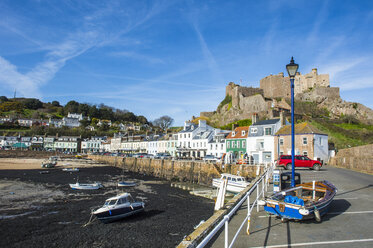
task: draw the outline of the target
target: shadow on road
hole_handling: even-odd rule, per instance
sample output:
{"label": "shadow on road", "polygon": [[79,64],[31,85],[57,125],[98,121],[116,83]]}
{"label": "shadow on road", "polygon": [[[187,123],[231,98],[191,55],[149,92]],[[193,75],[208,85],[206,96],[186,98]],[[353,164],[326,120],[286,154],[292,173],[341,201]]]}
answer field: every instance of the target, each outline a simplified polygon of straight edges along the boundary
{"label": "shadow on road", "polygon": [[373,187],[372,183],[371,185],[370,183],[369,185],[359,188],[348,191],[338,194],[336,195],[338,196],[346,194],[353,192],[354,192],[365,189],[372,187]]}

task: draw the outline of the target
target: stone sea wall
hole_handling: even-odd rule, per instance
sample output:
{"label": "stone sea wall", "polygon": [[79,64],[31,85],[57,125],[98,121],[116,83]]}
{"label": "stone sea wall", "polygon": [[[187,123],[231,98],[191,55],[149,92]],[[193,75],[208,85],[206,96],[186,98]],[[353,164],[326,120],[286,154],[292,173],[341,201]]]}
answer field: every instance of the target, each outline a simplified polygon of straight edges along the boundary
{"label": "stone sea wall", "polygon": [[[127,158],[108,156],[90,155],[89,158],[99,162],[101,162],[133,172],[140,173],[144,173],[168,180],[173,181],[180,181],[196,183],[204,185],[211,185],[212,179],[220,176],[219,171],[232,174],[237,174],[238,172],[242,176],[251,178],[255,177],[258,167],[245,165],[225,165],[208,163],[201,161],[164,160],[158,159],[136,158]],[[264,167],[260,167],[259,173],[263,171]]]}
{"label": "stone sea wall", "polygon": [[339,150],[335,157],[331,158],[330,163],[333,166],[349,169],[357,171],[366,173],[373,174],[373,144]]}

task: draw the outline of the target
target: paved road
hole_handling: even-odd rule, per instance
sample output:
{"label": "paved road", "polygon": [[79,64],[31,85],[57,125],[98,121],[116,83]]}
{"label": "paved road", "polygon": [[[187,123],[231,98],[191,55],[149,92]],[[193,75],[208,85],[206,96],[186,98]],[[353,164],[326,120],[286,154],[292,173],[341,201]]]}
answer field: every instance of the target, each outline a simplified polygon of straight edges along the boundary
{"label": "paved road", "polygon": [[[302,181],[322,180],[326,179],[336,185],[338,189],[338,193],[331,204],[329,213],[323,217],[323,221],[319,224],[313,220],[300,222],[291,221],[285,223],[273,216],[269,216],[264,212],[262,206],[259,212],[253,211],[251,220],[250,235],[246,235],[246,223],[233,247],[332,247],[373,247],[373,175],[368,175],[348,170],[331,167],[327,167],[318,172],[305,169],[295,170],[301,173]],[[246,205],[243,205],[241,209],[232,219],[229,226],[229,240],[231,241],[235,232],[244,219],[247,213]],[[215,248],[220,247],[224,247],[224,230],[211,246]]]}

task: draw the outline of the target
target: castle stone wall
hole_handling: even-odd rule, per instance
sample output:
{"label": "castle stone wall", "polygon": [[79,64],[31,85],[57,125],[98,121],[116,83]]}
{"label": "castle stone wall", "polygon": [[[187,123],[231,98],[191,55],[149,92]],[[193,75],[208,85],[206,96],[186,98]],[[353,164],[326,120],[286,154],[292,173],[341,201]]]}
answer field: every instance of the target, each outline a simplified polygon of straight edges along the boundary
{"label": "castle stone wall", "polygon": [[255,113],[267,111],[269,106],[268,105],[263,96],[259,94],[255,95],[247,97],[240,95],[239,100],[239,105],[240,109],[245,110],[245,112],[251,113]]}
{"label": "castle stone wall", "polygon": [[281,74],[275,75],[271,75],[264,78],[260,80],[260,89],[262,89],[264,93],[264,97],[269,98],[286,97],[290,97],[290,81],[288,77],[284,77],[282,72]]}
{"label": "castle stone wall", "polygon": [[[129,171],[137,173],[144,173],[168,180],[190,182],[206,185],[211,185],[213,178],[221,177],[214,164],[200,161],[181,161],[167,160],[149,159],[129,158],[115,157],[111,156],[89,155],[89,158],[96,161],[103,162],[116,167],[122,168]],[[221,165],[215,165],[222,171],[226,173],[236,174],[238,173],[243,176],[252,178],[255,177],[257,166],[229,165],[225,165],[224,169]],[[263,171],[265,167],[261,167],[261,171]]]}
{"label": "castle stone wall", "polygon": [[[284,77],[284,74],[282,72],[277,75],[271,75],[264,78],[260,80],[260,87],[264,92],[264,96],[269,98],[284,97],[290,97],[290,77]],[[324,74],[318,75],[316,67],[311,72],[304,75],[299,73],[295,76],[294,85],[294,93],[297,94],[302,93],[312,88],[321,87],[329,87],[330,85],[329,78],[329,74]]]}

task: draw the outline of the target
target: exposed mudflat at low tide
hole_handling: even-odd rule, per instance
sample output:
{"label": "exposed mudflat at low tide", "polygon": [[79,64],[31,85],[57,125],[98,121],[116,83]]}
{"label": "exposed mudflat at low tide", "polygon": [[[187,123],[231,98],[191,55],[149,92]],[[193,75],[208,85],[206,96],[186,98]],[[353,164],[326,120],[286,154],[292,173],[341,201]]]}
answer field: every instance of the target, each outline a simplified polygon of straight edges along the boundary
{"label": "exposed mudflat at low tide", "polygon": [[[0,170],[0,247],[159,247],[174,247],[202,221],[208,219],[213,213],[213,201],[200,197],[192,196],[186,191],[171,187],[169,182],[157,179],[151,176],[125,172],[123,176],[120,169],[108,166],[107,167],[80,168],[80,172],[64,172],[60,169],[48,169],[49,173],[39,174],[46,169],[24,170]],[[134,197],[145,202],[145,212],[108,224],[103,224],[97,220],[85,227],[81,227],[89,221],[91,208],[101,206],[107,198],[122,192],[122,188],[118,189],[115,184],[122,179],[137,182],[137,186],[123,189]],[[79,191],[70,189],[68,184],[77,182],[78,176],[81,183],[100,182],[104,185],[104,189],[89,191]]]}

